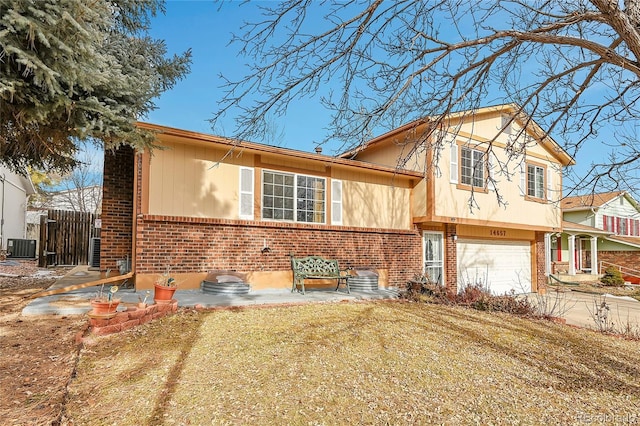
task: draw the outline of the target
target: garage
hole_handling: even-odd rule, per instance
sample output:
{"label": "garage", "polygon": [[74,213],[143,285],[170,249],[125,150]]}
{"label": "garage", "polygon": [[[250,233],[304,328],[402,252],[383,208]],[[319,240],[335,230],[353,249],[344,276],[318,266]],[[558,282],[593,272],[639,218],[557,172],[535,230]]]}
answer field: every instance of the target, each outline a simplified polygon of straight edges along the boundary
{"label": "garage", "polygon": [[509,292],[513,289],[517,293],[531,293],[531,246],[529,241],[497,241],[458,239],[457,244],[458,282],[459,289],[468,284],[479,283],[488,286],[491,292],[498,295]]}

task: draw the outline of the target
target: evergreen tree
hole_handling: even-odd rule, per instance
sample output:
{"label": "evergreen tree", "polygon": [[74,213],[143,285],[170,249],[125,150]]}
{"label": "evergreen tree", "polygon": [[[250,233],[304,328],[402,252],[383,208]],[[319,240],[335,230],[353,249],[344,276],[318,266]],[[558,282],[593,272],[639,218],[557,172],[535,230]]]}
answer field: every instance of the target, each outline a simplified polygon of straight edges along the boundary
{"label": "evergreen tree", "polygon": [[80,140],[89,140],[107,150],[126,144],[143,149],[153,147],[153,134],[136,128],[136,120],[155,108],[153,99],[170,88],[189,71],[191,51],[168,58],[164,41],[152,39],[148,34],[149,19],[158,12],[164,12],[163,0],[0,0],[0,162],[17,171],[24,171],[25,167],[64,172],[70,171],[76,163],[75,154]]}

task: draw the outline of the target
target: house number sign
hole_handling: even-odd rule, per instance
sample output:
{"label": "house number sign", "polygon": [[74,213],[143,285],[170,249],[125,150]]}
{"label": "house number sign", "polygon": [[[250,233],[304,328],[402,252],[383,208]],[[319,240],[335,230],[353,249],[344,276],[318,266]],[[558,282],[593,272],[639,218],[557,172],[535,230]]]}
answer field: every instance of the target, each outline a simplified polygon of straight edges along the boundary
{"label": "house number sign", "polygon": [[490,231],[490,235],[493,236],[504,237],[507,235],[507,231],[506,230],[492,229]]}

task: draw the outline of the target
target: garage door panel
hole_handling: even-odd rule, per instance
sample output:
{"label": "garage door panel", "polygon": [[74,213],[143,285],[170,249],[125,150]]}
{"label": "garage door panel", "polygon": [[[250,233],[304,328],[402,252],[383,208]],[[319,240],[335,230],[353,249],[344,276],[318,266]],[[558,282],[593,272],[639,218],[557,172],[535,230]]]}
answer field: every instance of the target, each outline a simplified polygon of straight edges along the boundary
{"label": "garage door panel", "polygon": [[515,241],[500,241],[466,240],[460,239],[457,244],[458,275],[459,287],[469,284],[480,284],[488,287],[493,294],[503,294],[513,290],[517,293],[526,293],[531,291],[531,250],[529,242]]}

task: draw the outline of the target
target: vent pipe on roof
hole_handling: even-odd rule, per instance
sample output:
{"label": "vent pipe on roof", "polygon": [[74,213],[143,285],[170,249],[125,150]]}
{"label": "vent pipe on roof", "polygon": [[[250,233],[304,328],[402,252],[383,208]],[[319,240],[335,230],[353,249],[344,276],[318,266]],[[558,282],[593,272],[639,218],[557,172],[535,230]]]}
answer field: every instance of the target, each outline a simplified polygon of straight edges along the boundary
{"label": "vent pipe on roof", "polygon": [[322,148],[319,144],[317,147],[316,145],[315,151],[317,154],[321,154],[322,152]]}

